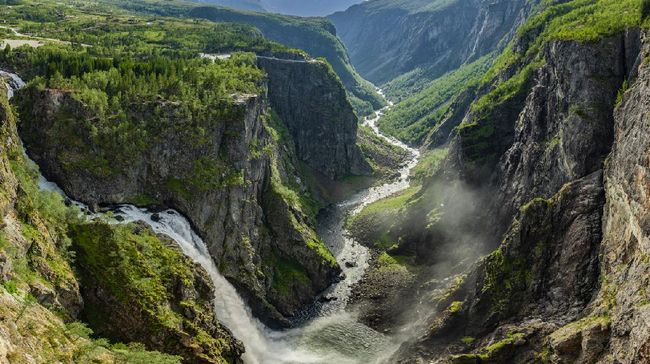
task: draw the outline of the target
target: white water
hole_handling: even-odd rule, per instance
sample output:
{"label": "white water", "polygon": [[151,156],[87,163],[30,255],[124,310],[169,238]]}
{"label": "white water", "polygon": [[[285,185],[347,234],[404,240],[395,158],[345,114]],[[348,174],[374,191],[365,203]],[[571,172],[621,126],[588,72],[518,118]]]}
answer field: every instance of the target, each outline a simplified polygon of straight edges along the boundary
{"label": "white water", "polygon": [[[209,254],[205,243],[192,229],[185,217],[173,210],[166,210],[153,217],[154,213],[129,205],[118,206],[112,215],[92,214],[84,204],[72,201],[92,219],[98,218],[111,223],[125,223],[144,220],[156,233],[164,234],[176,241],[186,255],[199,264],[208,272],[215,286],[215,310],[218,317],[244,344],[246,350],[243,359],[246,364],[271,364],[316,363],[349,364],[378,362],[383,355],[389,354],[397,347],[388,337],[360,323],[353,314],[345,310],[350,294],[352,285],[359,281],[367,268],[370,257],[369,250],[348,237],[343,227],[346,214],[359,212],[367,205],[407,188],[409,172],[415,165],[419,156],[418,151],[380,133],[375,124],[383,113],[383,109],[365,121],[377,134],[392,144],[405,148],[412,153],[413,158],[400,169],[400,176],[396,181],[365,190],[334,207],[319,230],[344,271],[346,278],[328,289],[324,294],[331,301],[315,304],[299,327],[284,331],[271,331],[255,318],[235,289],[219,272]],[[14,90],[25,85],[17,75],[0,71],[0,76],[10,80],[8,94],[10,98],[14,95]],[[39,187],[44,190],[54,191],[67,198],[62,190],[55,184],[39,176]],[[347,267],[344,262],[356,262],[355,266]]]}

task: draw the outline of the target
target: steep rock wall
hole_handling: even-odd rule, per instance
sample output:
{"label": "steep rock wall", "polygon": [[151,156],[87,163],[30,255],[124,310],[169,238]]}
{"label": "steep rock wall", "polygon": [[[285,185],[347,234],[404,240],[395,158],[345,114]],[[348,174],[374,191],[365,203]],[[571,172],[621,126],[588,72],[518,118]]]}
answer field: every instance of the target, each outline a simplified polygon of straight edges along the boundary
{"label": "steep rock wall", "polygon": [[625,94],[615,113],[615,136],[613,149],[607,161],[605,169],[606,202],[603,223],[602,264],[601,274],[604,282],[598,296],[599,309],[594,310],[594,314],[608,314],[611,318],[611,335],[608,351],[602,362],[638,363],[650,360],[650,328],[648,324],[649,297],[646,288],[650,283],[650,266],[647,259],[650,240],[650,175],[650,147],[649,143],[650,121],[648,114],[650,107],[650,69],[645,61],[650,53],[650,41],[647,31],[643,35],[642,51],[634,66],[638,67],[638,79],[630,79],[631,87]]}
{"label": "steep rock wall", "polygon": [[269,103],[290,131],[294,141],[298,158],[315,170],[332,179],[338,179],[350,174],[357,175],[369,174],[371,170],[362,155],[356,143],[358,120],[336,76],[323,61],[304,59],[282,59],[258,56],[258,65],[268,74]]}
{"label": "steep rock wall", "polygon": [[[643,171],[647,145],[642,141],[645,129],[644,66],[633,89],[627,92],[622,105],[616,106],[617,94],[623,83],[634,78],[647,50],[639,56],[639,30],[630,29],[616,36],[588,43],[566,41],[547,43],[543,51],[545,63],[522,80],[520,90],[502,102],[490,104],[487,113],[474,107],[465,120],[473,122],[460,129],[448,161],[459,173],[459,177],[481,192],[484,209],[476,214],[492,222],[493,226],[483,226],[486,235],[498,240],[505,226],[510,226],[499,248],[480,262],[461,282],[442,295],[432,318],[433,328],[416,347],[431,351],[429,355],[459,363],[480,361],[523,362],[530,360],[583,363],[645,360],[643,346],[647,341],[647,330],[642,322],[644,296],[643,289],[645,264],[639,242],[643,240],[642,215],[647,179]],[[450,357],[436,350],[450,347],[473,352]],[[463,346],[453,344],[463,336],[479,339]],[[603,185],[600,169],[605,168]],[[505,71],[511,77],[517,72]]]}

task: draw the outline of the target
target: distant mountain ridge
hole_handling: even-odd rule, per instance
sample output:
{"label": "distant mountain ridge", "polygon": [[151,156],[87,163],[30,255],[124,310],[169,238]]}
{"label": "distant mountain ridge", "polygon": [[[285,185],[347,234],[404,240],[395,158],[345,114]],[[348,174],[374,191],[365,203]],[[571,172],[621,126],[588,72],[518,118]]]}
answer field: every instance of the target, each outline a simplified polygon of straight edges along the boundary
{"label": "distant mountain ridge", "polygon": [[264,7],[269,11],[274,12],[291,15],[306,16],[323,16],[331,14],[338,11],[342,11],[347,9],[351,6],[362,2],[362,0],[332,0],[328,1],[314,0],[305,0],[301,1],[289,0],[261,0]]}
{"label": "distant mountain ridge", "polygon": [[306,17],[330,15],[338,11],[343,11],[347,9],[351,6],[362,2],[362,0],[334,0],[325,2],[318,0],[305,0],[301,1],[291,0],[195,0],[199,2],[241,10],[248,10],[262,12],[268,12]]}
{"label": "distant mountain ridge", "polygon": [[197,0],[197,2],[232,8],[242,10],[246,10],[263,12],[267,11],[260,0]]}

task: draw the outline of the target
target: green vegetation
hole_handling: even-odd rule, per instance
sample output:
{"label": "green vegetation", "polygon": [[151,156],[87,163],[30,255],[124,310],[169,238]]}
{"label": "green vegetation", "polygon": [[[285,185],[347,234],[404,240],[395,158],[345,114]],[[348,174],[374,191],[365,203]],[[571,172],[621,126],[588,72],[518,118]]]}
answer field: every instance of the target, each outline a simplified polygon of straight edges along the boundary
{"label": "green vegetation", "polygon": [[558,329],[549,336],[552,341],[564,341],[584,331],[588,331],[593,330],[594,327],[600,327],[601,329],[609,327],[612,319],[608,316],[587,316],[577,321],[573,322]]}
{"label": "green vegetation", "polygon": [[494,314],[500,316],[507,315],[510,309],[515,307],[518,296],[524,294],[531,283],[533,275],[531,265],[523,258],[514,258],[505,253],[503,246],[484,258],[485,279],[483,283],[482,292],[489,295],[491,302],[490,310]]}
{"label": "green vegetation", "polygon": [[403,222],[404,212],[420,188],[416,187],[411,187],[392,196],[378,201],[367,206],[359,213],[348,218],[346,225],[352,234],[362,243],[370,246],[381,251],[388,250],[397,245],[399,241],[399,237],[394,235]]}
{"label": "green vegetation", "polygon": [[453,313],[457,313],[461,311],[464,303],[461,301],[453,301],[448,308],[447,311],[453,314]]}
{"label": "green vegetation", "polygon": [[315,222],[316,214],[324,206],[306,191],[301,191],[301,187],[293,178],[286,181],[282,179],[282,176],[287,174],[280,171],[288,172],[292,175],[299,175],[286,154],[282,152],[282,147],[293,148],[293,140],[289,131],[276,113],[272,110],[269,116],[264,119],[264,126],[271,137],[273,143],[267,146],[266,153],[271,157],[271,186],[275,193],[281,196],[286,203],[292,208],[301,211],[311,222]]}
{"label": "green vegetation", "polygon": [[[205,294],[206,286],[201,286],[194,270],[194,264],[177,249],[171,248],[143,224],[111,225],[100,222],[71,225],[71,235],[77,255],[77,261],[83,285],[92,292],[101,292],[86,297],[84,311],[89,323],[103,334],[123,341],[140,340],[149,347],[181,354],[189,358],[200,357],[218,360],[230,350],[229,344],[213,327],[212,315],[212,297]],[[149,337],[162,335],[167,339],[162,343]],[[182,337],[192,341],[186,345],[177,342]],[[201,347],[201,353],[192,352],[191,347]],[[193,291],[204,293],[195,295],[183,293]]]}
{"label": "green vegetation", "polygon": [[460,340],[463,344],[470,345],[472,344],[477,340],[473,337],[469,336],[465,336],[460,339]]}
{"label": "green vegetation", "polygon": [[168,296],[173,289],[172,284],[179,281],[186,285],[192,284],[193,274],[181,253],[167,247],[151,232],[144,228],[133,225],[122,225],[112,226],[102,223],[72,225],[71,230],[79,265],[98,282],[101,287],[109,292],[123,304],[131,304],[136,305],[147,314],[160,319],[162,325],[168,327],[176,327],[181,321],[178,314],[174,313],[166,304]]}
{"label": "green vegetation", "polygon": [[271,257],[266,263],[267,266],[272,267],[273,271],[273,274],[271,286],[279,295],[287,295],[292,294],[292,287],[297,284],[300,285],[310,285],[310,279],[306,274],[303,266],[295,262],[284,259],[278,256],[276,253],[272,252]]}
{"label": "green vegetation", "polygon": [[410,269],[412,265],[412,259],[411,257],[396,255],[391,255],[386,252],[383,252],[377,257],[375,265],[380,272],[395,271],[406,271]]}
{"label": "green vegetation", "polygon": [[417,165],[411,170],[411,177],[417,182],[421,183],[425,180],[431,177],[439,171],[441,164],[448,155],[448,148],[438,148],[428,151],[421,155]]}
{"label": "green vegetation", "polygon": [[626,80],[625,79],[619,91],[618,91],[615,103],[616,106],[620,105],[622,102],[624,93],[626,92],[629,87],[628,81]]}
{"label": "green vegetation", "polygon": [[401,164],[410,157],[409,152],[386,141],[371,130],[369,126],[364,125],[360,125],[358,129],[357,138],[357,144],[373,170],[375,175],[380,178],[392,177]]}
{"label": "green vegetation", "polygon": [[85,338],[85,342],[77,347],[72,354],[72,356],[75,362],[94,362],[95,357],[100,357],[102,353],[108,351],[114,356],[117,363],[129,363],[133,364],[138,363],[180,364],[182,359],[180,356],[165,354],[155,351],[147,351],[143,345],[138,343],[129,343],[128,345],[121,343],[110,344],[107,340],[102,338],[98,339],[92,337],[94,331],[86,326],[83,322],[75,321],[65,325],[64,335],[72,337],[76,341]]}
{"label": "green vegetation", "polygon": [[429,132],[447,116],[450,102],[463,91],[477,84],[492,62],[493,55],[488,55],[447,74],[431,82],[422,90],[414,93],[400,102],[394,107],[380,120],[378,125],[382,131],[412,145],[420,145]]}
{"label": "green vegetation", "polygon": [[[246,50],[260,52],[291,52],[287,48],[265,40],[254,28],[233,24],[216,24],[206,21],[192,21],[164,18],[140,18],[127,15],[115,7],[100,2],[97,7],[69,6],[47,3],[38,12],[30,2],[22,5],[0,10],[22,32],[70,41],[72,45],[55,41],[39,48],[21,47],[0,53],[0,64],[15,70],[30,82],[20,98],[21,121],[28,127],[32,124],[33,99],[46,89],[64,90],[72,96],[65,104],[66,108],[56,114],[56,134],[76,147],[76,151],[62,150],[57,157],[64,168],[85,170],[100,178],[117,175],[164,133],[172,130],[191,139],[197,148],[208,141],[205,134],[219,124],[240,116],[243,107],[237,104],[238,95],[262,93],[263,72],[257,68],[254,55],[250,53],[233,53],[232,58],[214,61],[198,58],[199,52],[212,53]],[[242,183],[240,171],[227,171],[226,176],[218,181],[205,181],[202,174],[206,169],[199,165],[183,185],[200,190],[208,187]],[[34,16],[42,12],[57,15],[53,18]],[[206,170],[223,169],[217,164]]]}
{"label": "green vegetation", "polygon": [[[452,363],[456,364],[475,363],[480,363],[484,361],[491,362],[507,362],[510,357],[509,351],[513,348],[520,342],[526,338],[526,335],[522,333],[515,333],[511,332],[504,338],[488,346],[479,349],[477,353],[473,354],[452,355]],[[470,338],[473,343],[474,339]]]}

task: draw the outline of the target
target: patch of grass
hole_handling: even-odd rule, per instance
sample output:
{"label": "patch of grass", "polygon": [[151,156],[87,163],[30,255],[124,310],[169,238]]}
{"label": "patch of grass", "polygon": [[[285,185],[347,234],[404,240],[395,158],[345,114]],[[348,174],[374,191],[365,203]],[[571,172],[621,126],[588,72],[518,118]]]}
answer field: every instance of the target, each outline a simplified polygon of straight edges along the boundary
{"label": "patch of grass", "polygon": [[629,86],[627,79],[623,81],[623,83],[620,90],[618,91],[615,103],[615,106],[619,106],[622,102],[624,93],[628,90]]}
{"label": "patch of grass", "polygon": [[13,280],[9,280],[3,283],[3,288],[10,294],[14,295],[18,293],[18,290],[16,282]]}
{"label": "patch of grass", "polygon": [[449,306],[447,309],[450,313],[457,313],[461,311],[464,303],[461,301],[453,301]]}
{"label": "patch of grass", "polygon": [[447,157],[448,153],[448,148],[438,148],[425,152],[420,158],[417,165],[411,170],[411,175],[415,181],[419,181],[420,183],[424,180],[433,176],[439,169],[441,162]]}
{"label": "patch of grass", "polygon": [[286,295],[291,293],[292,287],[296,284],[309,285],[311,282],[305,271],[304,267],[296,262],[281,257],[272,251],[270,259],[266,264],[273,269],[273,277],[271,283],[271,287],[281,295]]}
{"label": "patch of grass", "polygon": [[467,345],[470,345],[476,341],[477,340],[473,337],[469,336],[465,336],[460,339],[461,342]]}

